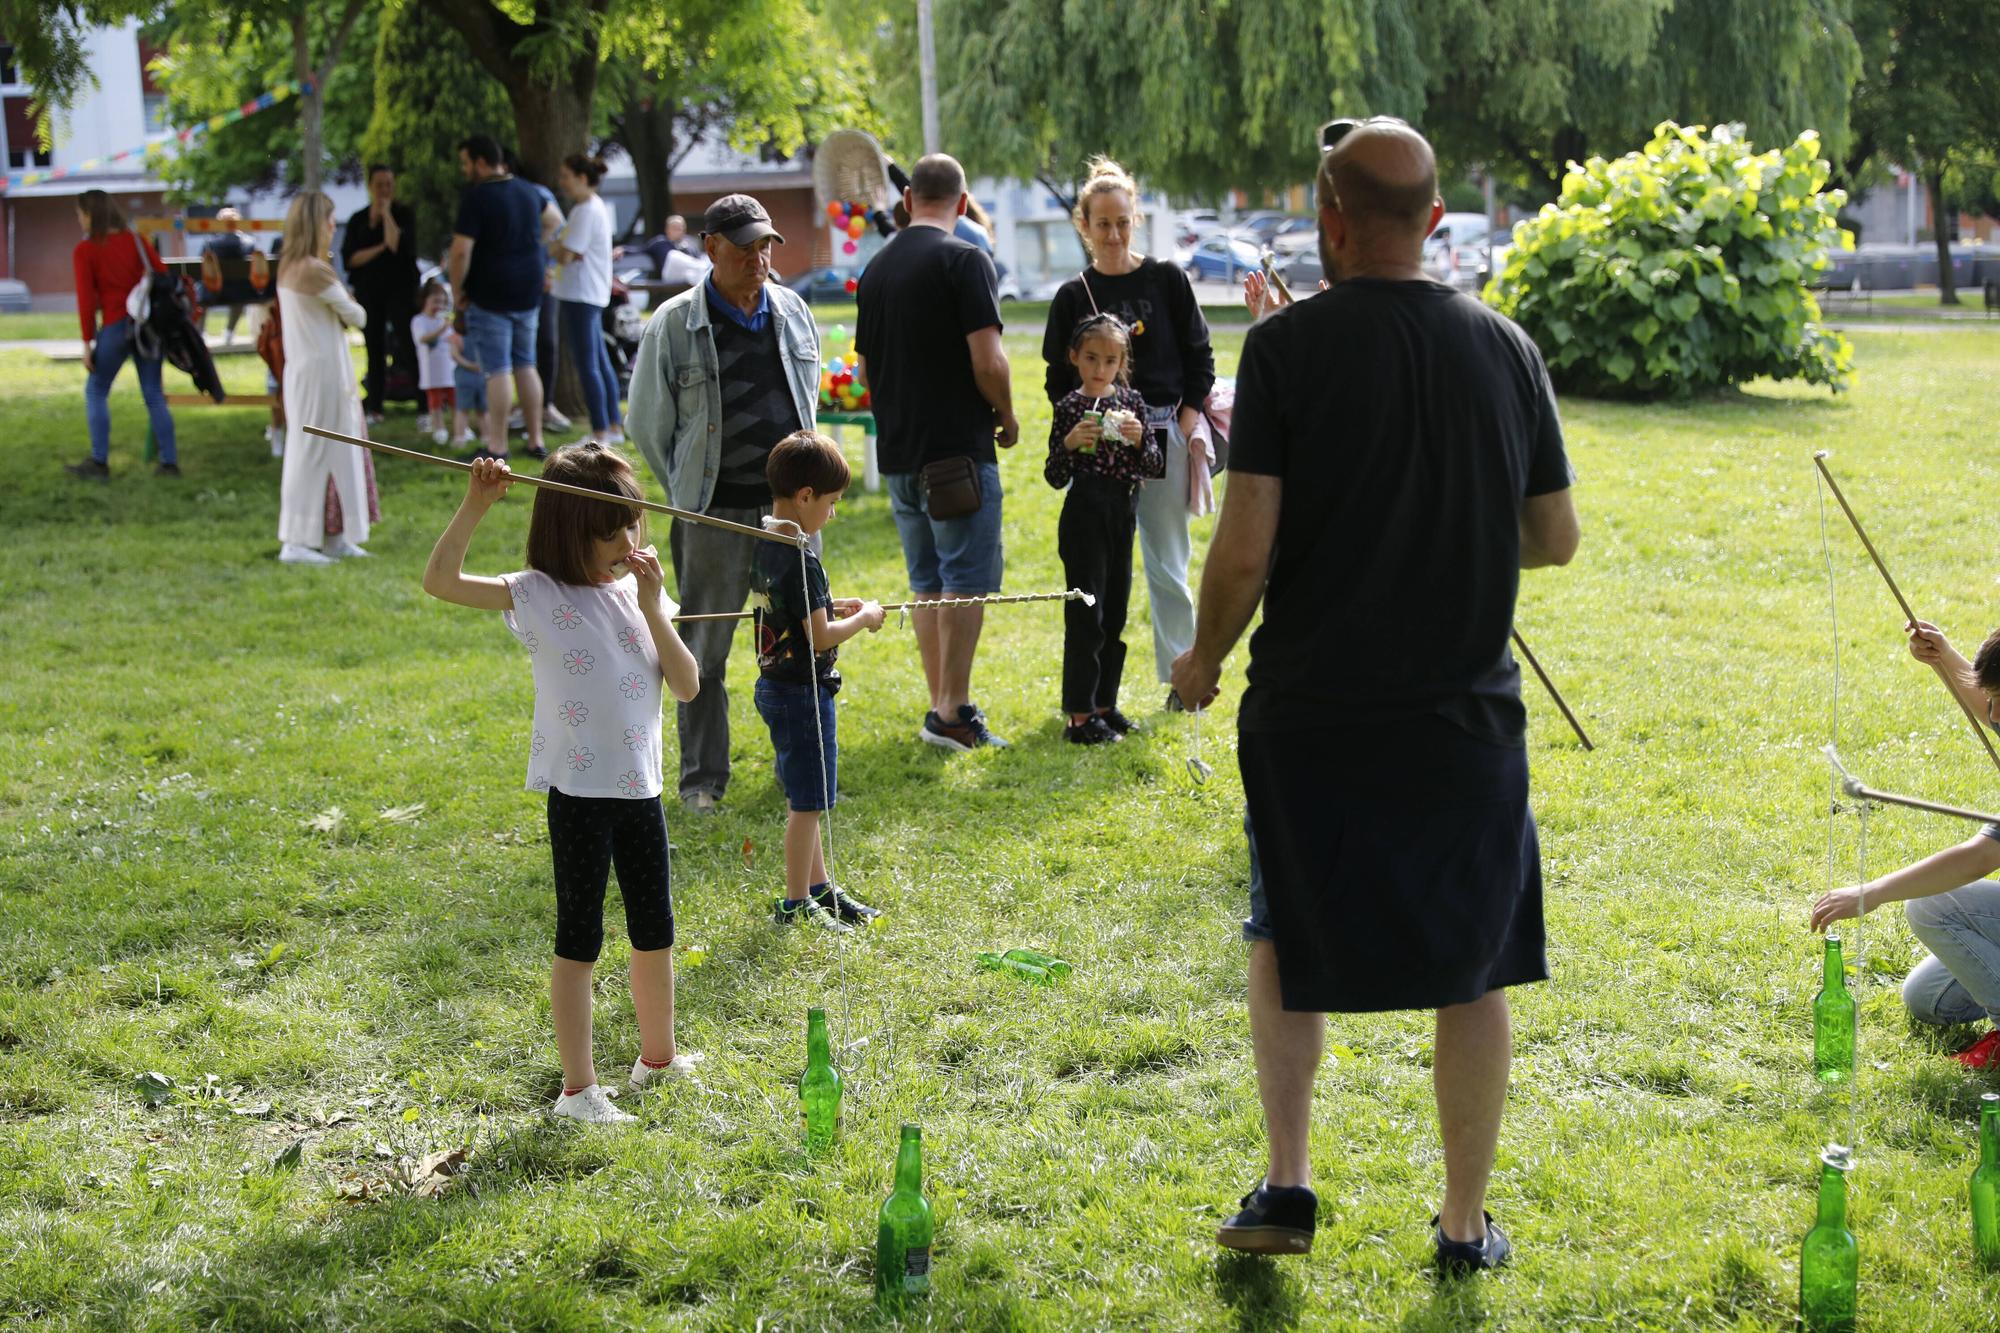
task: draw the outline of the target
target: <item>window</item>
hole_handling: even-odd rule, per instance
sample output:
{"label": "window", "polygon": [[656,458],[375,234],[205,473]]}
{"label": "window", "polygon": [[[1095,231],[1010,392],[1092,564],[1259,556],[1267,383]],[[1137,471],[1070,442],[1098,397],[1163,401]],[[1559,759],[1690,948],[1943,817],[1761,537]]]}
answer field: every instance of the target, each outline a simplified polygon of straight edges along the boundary
{"label": "window", "polygon": [[149,136],[166,132],[170,128],[167,117],[168,107],[168,97],[162,93],[149,92],[144,94],[142,100],[145,131]]}
{"label": "window", "polygon": [[1085,262],[1080,241],[1069,218],[1058,218],[1049,220],[1017,222],[1015,232],[1015,251],[1018,269],[1025,284],[1057,277],[1066,277],[1080,270]]}
{"label": "window", "polygon": [[16,84],[21,82],[16,62],[14,48],[11,43],[0,41],[0,84]]}
{"label": "window", "polygon": [[30,98],[10,96],[4,99],[4,118],[8,171],[50,166],[51,154],[40,149],[36,139],[34,118],[30,113]]}

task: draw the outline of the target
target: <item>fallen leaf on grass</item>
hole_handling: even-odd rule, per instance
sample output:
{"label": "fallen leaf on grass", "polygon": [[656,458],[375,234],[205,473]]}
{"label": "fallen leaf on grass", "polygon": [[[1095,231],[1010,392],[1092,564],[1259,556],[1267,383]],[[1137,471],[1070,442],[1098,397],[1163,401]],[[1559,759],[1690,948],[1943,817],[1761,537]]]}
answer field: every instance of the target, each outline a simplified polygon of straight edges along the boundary
{"label": "fallen leaf on grass", "polygon": [[269,1115],[273,1109],[273,1104],[268,1101],[261,1101],[252,1104],[230,1107],[232,1114],[241,1117],[260,1117]]}
{"label": "fallen leaf on grass", "polygon": [[372,1197],[377,1187],[375,1182],[362,1179],[342,1180],[336,1187],[336,1197],[350,1202],[364,1202]]}
{"label": "fallen leaf on grass", "polygon": [[378,813],[378,817],[382,822],[405,826],[415,824],[418,818],[426,809],[426,803],[418,802],[407,806],[392,806],[381,809]]}
{"label": "fallen leaf on grass", "polygon": [[163,1073],[156,1071],[148,1071],[137,1076],[134,1081],[134,1088],[149,1107],[156,1107],[171,1099],[175,1088],[174,1080]]}
{"label": "fallen leaf on grass", "polygon": [[333,806],[303,822],[303,826],[311,830],[336,837],[344,826],[346,817],[344,812],[339,806]]}
{"label": "fallen leaf on grass", "polygon": [[294,1170],[300,1165],[305,1141],[301,1139],[295,1141],[275,1158],[272,1164],[272,1172],[275,1174],[281,1171]]}
{"label": "fallen leaf on grass", "polygon": [[464,1173],[470,1150],[467,1146],[433,1153],[413,1165],[398,1169],[403,1182],[418,1198],[438,1198],[451,1188]]}
{"label": "fallen leaf on grass", "polygon": [[274,944],[257,966],[262,970],[267,970],[273,967],[287,955],[290,946],[285,942],[281,941]]}

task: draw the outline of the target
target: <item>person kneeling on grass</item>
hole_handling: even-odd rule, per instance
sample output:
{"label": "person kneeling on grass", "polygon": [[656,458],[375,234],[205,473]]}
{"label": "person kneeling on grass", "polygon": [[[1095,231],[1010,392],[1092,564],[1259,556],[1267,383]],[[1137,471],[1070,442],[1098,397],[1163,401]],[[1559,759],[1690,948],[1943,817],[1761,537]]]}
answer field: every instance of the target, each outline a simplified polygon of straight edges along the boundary
{"label": "person kneeling on grass", "polygon": [[[1811,928],[1822,932],[1836,921],[1858,917],[1887,902],[1902,901],[1910,929],[1931,952],[1903,981],[1902,996],[1909,1013],[1920,1022],[1941,1026],[1989,1020],[2000,1024],[2000,882],[1987,878],[2000,868],[2000,824],[1987,824],[1971,839],[1866,883],[1832,890],[1814,901]],[[2000,629],[1989,635],[1969,663],[1934,624],[1919,621],[1906,626],[1911,656],[1937,670],[1964,705],[2000,730],[1994,705],[2000,697]],[[2000,1028],[1994,1028],[1954,1058],[1972,1069],[1985,1069],[2000,1063]]]}
{"label": "person kneeling on grass", "polygon": [[[878,602],[831,598],[826,574],[812,549],[758,542],[750,583],[759,678],[755,687],[755,706],[769,728],[776,752],[778,775],[790,809],[784,841],[786,889],[775,910],[774,923],[782,928],[804,921],[842,933],[881,914],[879,910],[851,899],[830,883],[819,838],[819,813],[831,807],[837,794],[836,695],[842,680],[836,665],[838,645],[863,631],[878,632],[886,616]],[[809,537],[825,527],[850,480],[849,466],[836,442],[813,431],[799,431],[776,443],[766,462],[766,476],[773,496],[771,517],[778,532],[790,527]]]}
{"label": "person kneeling on grass", "polygon": [[[537,491],[527,541],[527,570],[494,578],[465,575],[462,562],[476,527],[510,484],[508,465],[494,458],[474,462],[466,497],[433,551],[422,579],[426,592],[448,602],[503,614],[508,627],[531,656],[536,691],[526,787],[545,793],[557,903],[551,1003],[564,1084],[553,1114],[589,1123],[631,1123],[637,1118],[616,1109],[597,1080],[592,1049],[591,975],[603,941],[602,910],[609,868],[616,865],[631,947],[630,976],[641,1047],[628,1081],[632,1092],[692,1067],[700,1057],[677,1049],[674,1034],[673,916],[670,892],[668,835],[661,808],[661,685],[685,701],[699,690],[699,669],[671,623],[676,608],[665,598],[662,565],[645,539],[641,509],[549,490]],[[593,443],[562,448],[546,463],[545,478],[632,501],[644,498],[630,468],[618,454]]]}

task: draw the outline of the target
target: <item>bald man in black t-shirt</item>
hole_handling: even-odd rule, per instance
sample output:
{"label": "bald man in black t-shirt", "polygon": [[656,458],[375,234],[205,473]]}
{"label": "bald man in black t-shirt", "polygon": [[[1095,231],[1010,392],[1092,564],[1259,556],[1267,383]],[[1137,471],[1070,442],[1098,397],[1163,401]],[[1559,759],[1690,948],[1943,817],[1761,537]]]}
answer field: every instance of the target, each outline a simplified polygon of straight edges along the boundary
{"label": "bald man in black t-shirt", "polygon": [[1580,540],[1559,421],[1546,370],[1534,344],[1504,317],[1424,276],[1421,245],[1442,212],[1431,147],[1403,122],[1379,118],[1351,127],[1323,157],[1317,183],[1321,256],[1336,285],[1257,324],[1244,341],[1235,402],[1230,483],[1203,575],[1195,646],[1174,664],[1174,688],[1191,706],[1214,699],[1222,661],[1263,602],[1238,723],[1251,865],[1249,1012],[1270,1144],[1267,1176],[1217,1234],[1222,1246],[1268,1254],[1309,1250],[1317,1201],[1308,1185],[1311,1096],[1327,1011],[1437,1010],[1434,1069],[1446,1181],[1434,1237],[1438,1267],[1452,1272],[1496,1267],[1512,1248],[1483,1211],[1507,1088],[1511,1041],[1506,987],[1546,979],[1538,845],[1528,795],[1519,674],[1508,647],[1520,568],[1567,563]]}

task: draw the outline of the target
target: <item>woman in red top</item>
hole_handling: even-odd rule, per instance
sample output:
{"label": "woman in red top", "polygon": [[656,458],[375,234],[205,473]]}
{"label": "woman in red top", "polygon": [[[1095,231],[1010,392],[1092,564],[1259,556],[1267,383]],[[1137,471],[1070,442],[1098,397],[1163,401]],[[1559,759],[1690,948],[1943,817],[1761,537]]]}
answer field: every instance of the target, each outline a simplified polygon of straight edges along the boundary
{"label": "woman in red top", "polygon": [[84,392],[92,455],[64,469],[78,478],[108,479],[110,420],[108,396],[113,381],[128,356],[134,360],[160,458],[154,475],[179,476],[174,425],[161,385],[161,357],[142,355],[133,344],[134,326],[125,309],[129,292],[151,272],[162,267],[156,251],[129,229],[116,203],[102,190],[86,190],[77,199],[78,222],[87,235],[73,251],[73,264],[88,381]]}

